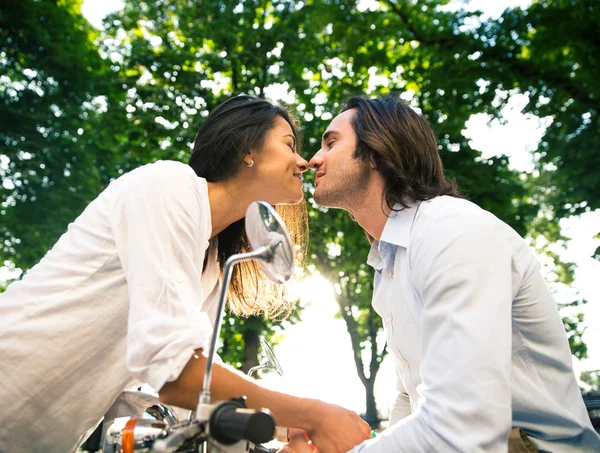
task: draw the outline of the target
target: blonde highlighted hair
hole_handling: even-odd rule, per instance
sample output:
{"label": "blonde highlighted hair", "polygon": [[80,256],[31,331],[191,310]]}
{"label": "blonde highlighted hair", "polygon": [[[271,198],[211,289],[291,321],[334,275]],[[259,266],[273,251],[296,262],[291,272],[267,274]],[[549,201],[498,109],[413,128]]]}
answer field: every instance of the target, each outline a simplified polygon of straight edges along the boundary
{"label": "blonde highlighted hair", "polygon": [[[241,316],[263,315],[270,319],[285,319],[295,307],[295,301],[291,301],[286,298],[284,285],[277,284],[270,281],[264,274],[256,261],[248,261],[236,265],[234,272],[237,278],[232,278],[228,293],[228,307],[234,315]],[[304,268],[308,251],[308,219],[306,201],[294,205],[282,205],[274,206],[284,222],[291,238],[294,258],[294,269]],[[250,246],[246,243],[248,250]]]}

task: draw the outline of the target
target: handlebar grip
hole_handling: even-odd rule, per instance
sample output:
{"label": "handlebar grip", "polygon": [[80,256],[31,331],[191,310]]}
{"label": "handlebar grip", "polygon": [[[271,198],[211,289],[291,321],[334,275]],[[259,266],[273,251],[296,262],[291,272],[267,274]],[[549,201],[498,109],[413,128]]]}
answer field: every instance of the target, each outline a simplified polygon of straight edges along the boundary
{"label": "handlebar grip", "polygon": [[212,413],[209,422],[209,427],[211,436],[220,443],[226,445],[230,445],[243,439],[257,444],[270,441],[274,436],[275,430],[275,422],[268,409],[257,410],[247,409],[240,405],[239,400],[230,400],[220,404]]}

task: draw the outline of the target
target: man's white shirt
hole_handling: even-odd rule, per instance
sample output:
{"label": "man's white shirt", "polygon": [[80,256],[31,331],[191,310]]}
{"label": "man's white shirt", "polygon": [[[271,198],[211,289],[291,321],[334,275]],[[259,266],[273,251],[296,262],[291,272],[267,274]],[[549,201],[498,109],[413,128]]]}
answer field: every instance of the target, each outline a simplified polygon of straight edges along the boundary
{"label": "man's white shirt", "polygon": [[75,450],[82,434],[99,420],[122,390],[135,382],[147,383],[158,390],[168,381],[176,379],[196,348],[207,348],[216,314],[219,272],[215,241],[209,242],[212,229],[207,183],[185,164],[165,161],[143,166],[117,179],[77,218],[46,256],[19,281],[12,283],[0,298],[0,449],[3,453],[37,451],[64,453]]}
{"label": "man's white shirt", "polygon": [[397,395],[388,427],[381,435],[354,448],[351,453],[428,452],[507,452],[508,433],[512,427],[521,427],[541,451],[564,452],[600,452],[600,438],[591,426],[572,368],[572,360],[564,328],[551,294],[540,273],[536,258],[524,240],[511,228],[488,212],[465,200],[445,196],[422,202],[390,215],[380,240],[373,243],[368,262],[376,271],[372,306],[382,318],[389,350],[395,362],[397,374]]}

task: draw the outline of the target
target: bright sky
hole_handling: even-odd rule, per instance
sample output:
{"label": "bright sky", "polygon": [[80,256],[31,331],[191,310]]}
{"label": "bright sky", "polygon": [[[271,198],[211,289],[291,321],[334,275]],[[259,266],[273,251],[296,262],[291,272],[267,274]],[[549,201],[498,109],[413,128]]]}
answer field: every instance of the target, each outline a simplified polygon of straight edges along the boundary
{"label": "bright sky", "polygon": [[[350,346],[350,339],[343,320],[335,318],[337,307],[331,287],[322,277],[315,277],[310,284],[302,286],[304,300],[311,301],[303,313],[303,322],[288,329],[285,338],[275,349],[285,375],[282,379],[274,373],[263,380],[271,386],[294,393],[315,397],[345,406],[358,412],[364,411],[364,389],[357,376]],[[573,238],[563,256],[578,264],[576,275],[576,285],[590,302],[585,308],[588,328],[585,338],[589,348],[590,359],[575,365],[580,370],[600,368],[600,301],[597,278],[600,273],[600,263],[590,257],[600,241],[591,239],[600,229],[600,213],[590,213],[578,218],[565,220],[562,224],[565,232]],[[515,97],[509,104],[505,113],[508,123],[504,125],[495,122],[488,126],[486,116],[477,115],[470,120],[465,135],[471,139],[474,147],[483,151],[485,157],[502,153],[509,155],[513,166],[520,170],[528,169],[531,162],[528,150],[534,149],[543,131],[538,118],[521,115],[523,97]],[[393,398],[394,380],[394,370],[390,357],[383,362],[376,385],[376,399],[384,417]],[[82,12],[94,26],[101,28],[101,20],[105,15],[122,7],[122,0],[84,0]],[[501,1],[473,0],[469,8],[482,10],[489,16],[498,16],[506,7],[527,5],[529,0],[507,0]],[[371,0],[366,0],[363,6],[368,7]]]}

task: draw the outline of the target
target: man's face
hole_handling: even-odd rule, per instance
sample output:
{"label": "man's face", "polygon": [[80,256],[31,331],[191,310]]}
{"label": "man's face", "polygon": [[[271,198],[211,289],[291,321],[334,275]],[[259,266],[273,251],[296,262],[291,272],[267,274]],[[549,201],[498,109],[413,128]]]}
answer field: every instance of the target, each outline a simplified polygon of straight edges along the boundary
{"label": "man's face", "polygon": [[352,211],[355,203],[361,201],[360,195],[364,193],[369,179],[370,167],[366,161],[352,157],[357,145],[357,137],[351,122],[356,112],[354,108],[340,114],[334,118],[323,135],[321,148],[310,160],[309,165],[316,173],[314,198],[315,202],[322,206],[340,208]]}

